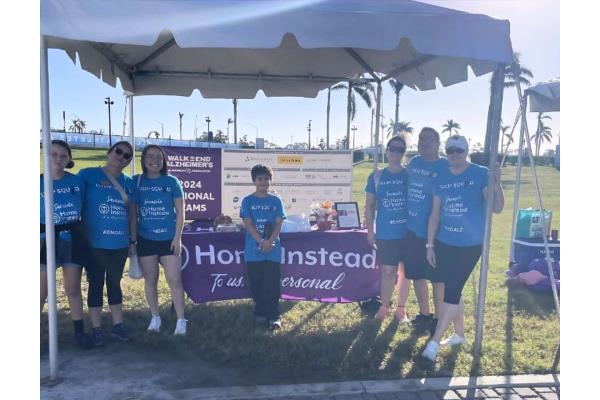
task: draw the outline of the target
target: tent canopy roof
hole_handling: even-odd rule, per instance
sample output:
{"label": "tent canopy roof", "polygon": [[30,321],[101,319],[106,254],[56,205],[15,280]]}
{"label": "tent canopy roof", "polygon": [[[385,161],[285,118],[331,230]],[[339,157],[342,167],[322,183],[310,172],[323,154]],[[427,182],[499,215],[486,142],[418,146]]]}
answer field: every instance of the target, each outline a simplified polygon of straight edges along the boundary
{"label": "tent canopy roof", "polygon": [[408,0],[348,0],[340,1],[318,0],[177,0],[169,1],[147,0],[46,0],[41,3],[41,33],[48,38],[48,48],[64,49],[75,63],[77,55],[82,67],[113,87],[120,78],[122,88],[137,95],[167,94],[189,96],[195,88],[206,98],[253,98],[260,89],[268,96],[288,96],[315,97],[319,91],[341,81],[356,78],[359,73],[368,73],[366,78],[372,78],[374,73],[395,79],[414,89],[425,90],[436,88],[436,78],[445,86],[468,80],[468,66],[478,76],[493,71],[498,63],[513,63],[508,22]]}
{"label": "tent canopy roof", "polygon": [[530,112],[553,112],[560,111],[560,78],[558,77],[548,81],[539,83],[525,90],[525,92],[528,96],[530,101]]}

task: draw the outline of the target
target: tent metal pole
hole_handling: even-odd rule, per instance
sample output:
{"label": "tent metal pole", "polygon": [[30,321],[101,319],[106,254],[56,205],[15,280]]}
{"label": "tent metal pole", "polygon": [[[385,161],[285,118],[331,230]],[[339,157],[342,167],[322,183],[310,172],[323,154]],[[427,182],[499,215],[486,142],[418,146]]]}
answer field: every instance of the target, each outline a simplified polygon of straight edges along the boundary
{"label": "tent metal pole", "polygon": [[376,111],[375,132],[374,139],[375,152],[373,162],[373,170],[377,170],[378,165],[379,145],[379,140],[380,118],[380,113],[381,103],[382,91],[381,82],[378,82],[377,85]]}
{"label": "tent metal pole", "polygon": [[54,215],[53,184],[51,157],[51,144],[49,98],[49,87],[48,66],[47,45],[45,36],[41,36],[40,68],[41,90],[41,105],[44,159],[44,196],[46,251],[47,280],[48,288],[48,318],[49,340],[50,383],[58,381],[58,346],[56,284],[55,239]]}
{"label": "tent metal pole", "polygon": [[351,104],[352,90],[352,86],[353,82],[350,80],[348,83],[347,104],[347,116],[346,137],[346,144],[345,149],[349,149],[350,148],[349,143],[350,145],[350,134],[351,112]]}
{"label": "tent metal pole", "polygon": [[[474,355],[475,359],[479,359],[481,351],[483,336],[483,328],[485,304],[487,284],[487,277],[489,266],[489,258],[491,237],[492,217],[494,202],[494,191],[491,191],[492,195],[488,197],[486,204],[486,218],[482,250],[481,264],[476,315],[476,330],[474,346]],[[500,130],[500,121],[501,117],[505,70],[505,64],[499,64],[495,75],[494,90],[491,94],[491,101],[493,105],[490,138],[490,148],[486,149],[489,155],[488,165],[489,169],[496,168],[498,149],[498,142]],[[493,188],[496,183],[492,181],[488,181],[488,188]]]}
{"label": "tent metal pole", "polygon": [[518,208],[520,193],[520,189],[522,166],[522,161],[523,147],[526,124],[527,95],[519,98],[521,106],[520,105],[521,113],[521,122],[517,163],[513,209],[512,227],[511,231],[510,252],[509,262],[514,260],[514,242],[516,234],[516,220],[518,216]]}
{"label": "tent metal pole", "polygon": [[[542,236],[544,244],[545,255],[546,263],[547,261],[548,274],[550,278],[552,291],[559,322],[560,320],[560,304],[557,292],[556,283],[552,267],[552,260],[550,254],[547,235],[548,228],[546,222],[539,184],[539,182],[531,145],[531,140],[527,125],[526,119],[523,119],[525,126],[525,136],[527,143],[528,155],[533,176],[536,198],[541,218],[540,217],[543,232]],[[517,90],[520,97],[522,96],[522,90],[519,82],[517,80]]]}
{"label": "tent metal pole", "polygon": [[129,130],[130,142],[133,149],[133,153],[130,166],[131,176],[136,175],[136,148],[135,144],[134,125],[133,95],[127,95],[127,100],[129,108]]}

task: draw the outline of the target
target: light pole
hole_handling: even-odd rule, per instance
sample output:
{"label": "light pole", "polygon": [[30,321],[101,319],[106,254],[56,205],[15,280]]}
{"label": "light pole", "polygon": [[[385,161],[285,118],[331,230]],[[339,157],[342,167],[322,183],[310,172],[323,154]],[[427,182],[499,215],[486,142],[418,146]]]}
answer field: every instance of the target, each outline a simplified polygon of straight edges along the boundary
{"label": "light pole", "polygon": [[227,143],[229,143],[229,125],[233,123],[234,122],[232,118],[228,118],[227,125]]}
{"label": "light pole", "polygon": [[207,139],[210,144],[210,124],[211,120],[209,116],[205,117],[205,121],[207,124]]}
{"label": "light pole", "polygon": [[355,125],[353,125],[351,129],[353,132],[353,136],[352,147],[354,151],[355,148],[355,137],[356,131],[357,129]]}
{"label": "light pole", "polygon": [[62,113],[63,117],[63,130],[66,134],[66,113],[63,109]]}
{"label": "light pole", "polygon": [[111,110],[110,112],[111,107],[114,103],[114,101],[111,101],[110,97],[107,97],[104,102],[108,107],[108,112],[109,132],[109,147],[112,147],[112,141],[111,122]]}
{"label": "light pole", "polygon": [[308,132],[308,150],[312,149],[311,148],[311,120],[309,120],[309,123],[307,128]]}
{"label": "light pole", "polygon": [[161,125],[161,137],[164,138],[164,124],[160,121],[155,121]]}
{"label": "light pole", "polygon": [[179,124],[180,136],[180,140],[182,140],[182,119],[184,115],[184,114],[180,112],[178,113],[179,117]]}

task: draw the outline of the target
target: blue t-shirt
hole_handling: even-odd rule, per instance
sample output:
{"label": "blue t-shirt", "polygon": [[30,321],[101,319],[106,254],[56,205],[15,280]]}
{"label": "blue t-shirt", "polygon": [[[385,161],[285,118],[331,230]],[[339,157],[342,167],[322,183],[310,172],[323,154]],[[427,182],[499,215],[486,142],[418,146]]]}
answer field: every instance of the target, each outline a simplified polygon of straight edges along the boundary
{"label": "blue t-shirt", "polygon": [[176,222],[175,199],[184,197],[181,185],[178,179],[171,175],[161,175],[156,178],[149,178],[142,174],[132,177],[137,189],[138,221],[138,235],[146,239],[156,241],[163,241],[172,240],[175,235]]}
{"label": "blue t-shirt", "polygon": [[375,188],[374,172],[372,172],[368,178],[365,191],[374,194],[376,198],[376,222],[375,233],[376,239],[381,239],[385,240],[394,239],[402,239],[406,237],[406,228],[408,216],[407,210],[408,172],[404,169],[398,173],[392,173],[386,168],[381,171],[378,187]]}
{"label": "blue t-shirt", "polygon": [[[78,175],[83,179],[85,186],[85,193],[83,209],[83,216],[90,244],[93,248],[108,249],[117,249],[129,247],[130,234],[126,206],[119,192],[113,185],[100,167],[81,169]],[[116,179],[126,192],[130,203],[135,202],[135,184],[131,178],[121,173]]]}
{"label": "blue t-shirt", "polygon": [[[277,217],[285,219],[285,213],[281,199],[275,195],[269,194],[265,197],[260,197],[253,194],[247,196],[243,199],[240,211],[240,216],[243,220],[247,218],[251,219],[259,234],[264,238],[265,226],[270,223],[271,231],[275,228],[275,221]],[[258,242],[255,241],[251,234],[247,231],[245,234],[245,260],[249,262],[270,260],[271,261],[280,262],[281,258],[281,245],[279,237],[274,244],[274,248],[268,252],[263,252],[259,249]]]}
{"label": "blue t-shirt", "polygon": [[[83,180],[78,176],[65,171],[65,175],[61,178],[53,181],[54,212],[53,215],[54,224],[59,225],[76,222],[80,220],[84,190]],[[44,176],[40,174],[40,224],[45,224],[44,189]],[[66,240],[71,240],[71,235],[70,231],[60,231],[59,238]],[[41,233],[41,238],[45,238],[45,234]]]}
{"label": "blue t-shirt", "polygon": [[407,167],[409,179],[408,188],[408,220],[407,229],[412,232],[418,237],[423,238],[427,237],[428,220],[432,209],[433,193],[433,181],[442,169],[449,170],[449,164],[446,158],[439,158],[433,161],[425,161],[419,154],[411,159]]}
{"label": "blue t-shirt", "polygon": [[434,181],[434,194],[440,197],[441,205],[440,227],[436,239],[446,244],[461,247],[474,246],[482,243],[485,226],[485,203],[483,192],[488,183],[488,169],[471,163],[464,172],[458,175],[451,174],[449,169],[442,171]]}

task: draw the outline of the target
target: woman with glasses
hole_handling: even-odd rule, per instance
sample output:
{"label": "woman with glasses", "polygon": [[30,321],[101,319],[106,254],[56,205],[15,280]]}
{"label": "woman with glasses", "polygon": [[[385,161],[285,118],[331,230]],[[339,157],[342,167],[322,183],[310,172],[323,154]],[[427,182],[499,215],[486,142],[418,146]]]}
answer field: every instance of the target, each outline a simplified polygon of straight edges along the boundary
{"label": "woman with glasses", "polygon": [[[504,205],[504,196],[500,181],[500,171],[498,167],[490,171],[484,167],[467,162],[468,150],[468,142],[464,136],[454,135],[447,140],[445,147],[450,168],[442,170],[434,180],[433,199],[433,206],[428,223],[426,254],[427,260],[444,286],[443,300],[435,332],[422,354],[427,359],[435,361],[440,345],[460,345],[466,342],[464,327],[464,304],[461,296],[463,288],[481,255],[486,215],[486,200],[494,201],[493,208],[494,213],[500,213]],[[454,324],[454,334],[445,340],[440,340],[450,324]]]}
{"label": "woman with glasses", "polygon": [[[52,140],[51,153],[51,171],[45,171],[51,174],[53,181],[53,217],[55,225],[55,263],[57,267],[62,267],[64,289],[68,300],[71,317],[74,327],[74,335],[75,341],[82,349],[88,349],[92,346],[89,337],[84,333],[83,312],[83,305],[81,291],[81,284],[82,268],[78,261],[74,258],[73,237],[76,233],[76,227],[80,220],[83,194],[83,180],[79,177],[64,170],[74,167],[70,145],[61,140]],[[44,188],[44,175],[40,174],[40,239],[41,243],[40,252],[40,265],[41,269],[40,291],[41,309],[43,309],[48,293],[47,281],[45,213]]]}
{"label": "woman with glasses", "polygon": [[105,345],[105,336],[101,327],[101,314],[103,303],[103,288],[106,281],[108,302],[111,313],[113,326],[111,336],[123,341],[129,341],[131,337],[123,325],[122,294],[120,284],[126,259],[130,255],[135,253],[137,226],[137,217],[135,213],[135,185],[132,179],[121,172],[130,163],[133,153],[132,145],[125,141],[121,141],[114,144],[107,152],[107,161],[103,167],[86,168],[79,171],[79,176],[84,180],[85,192],[83,210],[83,219],[89,247],[86,268],[89,282],[87,302],[92,326],[92,339],[95,347]]}
{"label": "woman with glasses", "polygon": [[367,239],[370,244],[376,248],[378,262],[382,269],[381,282],[381,300],[382,304],[374,318],[382,320],[389,314],[394,287],[399,278],[399,303],[395,312],[395,318],[401,322],[408,322],[408,316],[405,309],[405,305],[410,288],[409,283],[405,278],[403,268],[399,268],[399,264],[405,260],[406,256],[405,236],[406,238],[408,175],[401,163],[406,150],[406,139],[402,136],[394,136],[387,142],[386,153],[389,164],[385,169],[374,171],[368,178],[366,190],[366,211]]}
{"label": "woman with glasses", "polygon": [[176,177],[169,175],[165,155],[161,147],[154,145],[148,145],[142,150],[141,161],[143,173],[133,177],[137,188],[138,234],[137,253],[144,273],[145,289],[145,294],[152,316],[147,330],[156,332],[160,331],[161,321],[159,313],[157,284],[159,277],[159,262],[163,266],[167,282],[170,288],[172,299],[177,316],[177,320],[174,335],[186,335],[186,321],[184,315],[184,294],[181,277],[181,237],[185,218],[183,192],[180,182]]}

